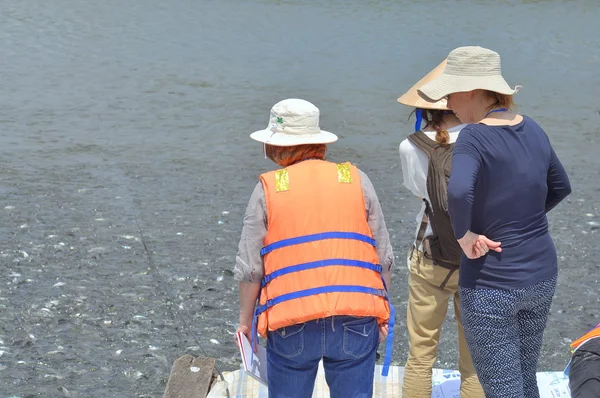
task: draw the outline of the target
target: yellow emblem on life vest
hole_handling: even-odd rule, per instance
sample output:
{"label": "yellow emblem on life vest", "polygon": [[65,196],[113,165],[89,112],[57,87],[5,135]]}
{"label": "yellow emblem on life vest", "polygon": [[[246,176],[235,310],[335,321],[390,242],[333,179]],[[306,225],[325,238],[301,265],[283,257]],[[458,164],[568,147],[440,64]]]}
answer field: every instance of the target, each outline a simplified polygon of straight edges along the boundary
{"label": "yellow emblem on life vest", "polygon": [[343,183],[352,183],[352,179],[350,165],[346,163],[347,164],[337,164],[336,167],[337,165],[338,182]]}
{"label": "yellow emblem on life vest", "polygon": [[277,170],[275,174],[276,186],[276,192],[287,191],[290,189],[289,177],[288,170],[286,169],[280,169],[282,170]]}

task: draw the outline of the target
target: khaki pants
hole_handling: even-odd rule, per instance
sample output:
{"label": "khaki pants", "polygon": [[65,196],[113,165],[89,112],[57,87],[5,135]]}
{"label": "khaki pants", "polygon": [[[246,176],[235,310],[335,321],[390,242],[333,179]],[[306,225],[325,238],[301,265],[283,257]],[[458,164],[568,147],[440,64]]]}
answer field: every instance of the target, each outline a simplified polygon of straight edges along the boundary
{"label": "khaki pants", "polygon": [[415,250],[410,260],[409,285],[409,296],[407,312],[407,326],[409,337],[409,354],[405,369],[402,396],[406,398],[430,398],[432,393],[432,368],[436,359],[442,325],[445,319],[450,297],[454,296],[454,309],[458,327],[459,365],[459,370],[461,374],[461,387],[460,394],[461,398],[484,398],[484,393],[477,377],[464,335],[460,313],[460,305],[458,293],[458,271],[454,272],[442,290],[439,286],[444,282],[450,271],[445,268],[433,265],[432,261],[426,258],[421,251]]}

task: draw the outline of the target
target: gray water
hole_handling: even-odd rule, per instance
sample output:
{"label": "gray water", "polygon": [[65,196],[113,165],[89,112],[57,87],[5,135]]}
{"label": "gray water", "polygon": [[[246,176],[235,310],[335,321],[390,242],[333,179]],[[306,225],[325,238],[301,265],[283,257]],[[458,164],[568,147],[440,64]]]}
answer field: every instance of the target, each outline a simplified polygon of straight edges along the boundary
{"label": "gray water", "polygon": [[[396,103],[396,98],[458,46],[476,44],[491,48],[502,54],[504,74],[509,83],[525,86],[516,98],[521,112],[534,118],[546,129],[572,180],[573,194],[551,214],[551,227],[560,256],[560,278],[540,360],[540,370],[561,370],[570,358],[568,344],[600,320],[598,290],[600,248],[597,243],[600,223],[598,138],[600,71],[600,46],[596,29],[600,11],[597,0],[395,1],[334,0],[330,1],[205,0],[135,1],[2,0],[0,12],[0,397],[161,397],[174,360],[185,353],[215,356],[222,371],[239,368],[239,357],[231,336],[237,325],[237,288],[232,273],[245,205],[259,174],[275,167],[262,157],[262,147],[248,138],[250,132],[266,127],[270,107],[281,99],[300,96],[316,104],[322,111],[321,125],[342,138],[330,147],[330,160],[354,162],[371,177],[380,197],[397,259],[391,297],[398,310],[394,361],[402,365],[407,353],[405,330],[407,279],[404,256],[414,231],[419,202],[403,187],[396,146],[412,130],[408,109]],[[436,366],[456,369],[455,325],[449,313]]]}

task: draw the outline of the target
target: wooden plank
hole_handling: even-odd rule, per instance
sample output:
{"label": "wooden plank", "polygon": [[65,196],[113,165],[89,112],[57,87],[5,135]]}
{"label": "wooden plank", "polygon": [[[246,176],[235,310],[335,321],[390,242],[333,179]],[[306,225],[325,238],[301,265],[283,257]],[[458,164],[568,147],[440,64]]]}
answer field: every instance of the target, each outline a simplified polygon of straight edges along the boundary
{"label": "wooden plank", "polygon": [[212,384],[214,369],[216,360],[214,358],[196,357],[186,354],[176,360],[173,365],[163,398],[195,398],[206,397]]}

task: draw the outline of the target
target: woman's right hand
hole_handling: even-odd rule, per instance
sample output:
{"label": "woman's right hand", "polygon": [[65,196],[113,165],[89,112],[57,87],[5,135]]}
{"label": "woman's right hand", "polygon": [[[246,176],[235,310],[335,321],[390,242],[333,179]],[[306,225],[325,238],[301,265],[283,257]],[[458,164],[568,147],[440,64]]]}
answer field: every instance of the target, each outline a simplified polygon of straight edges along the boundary
{"label": "woman's right hand", "polygon": [[470,231],[466,231],[468,232],[460,240],[459,238],[458,242],[466,256],[470,259],[476,259],[486,255],[489,250],[492,250],[496,252],[502,252],[501,242],[496,242],[491,240],[485,236],[476,234]]}
{"label": "woman's right hand", "polygon": [[[251,344],[252,343],[252,339],[251,326],[243,325],[239,325],[236,331],[236,336],[238,331],[242,333],[247,337]],[[234,337],[236,344],[239,350],[239,343],[237,339],[237,337]],[[257,349],[256,345],[255,345],[254,350],[256,354],[258,349]],[[256,344],[258,344],[258,341],[255,335],[255,344]]]}

